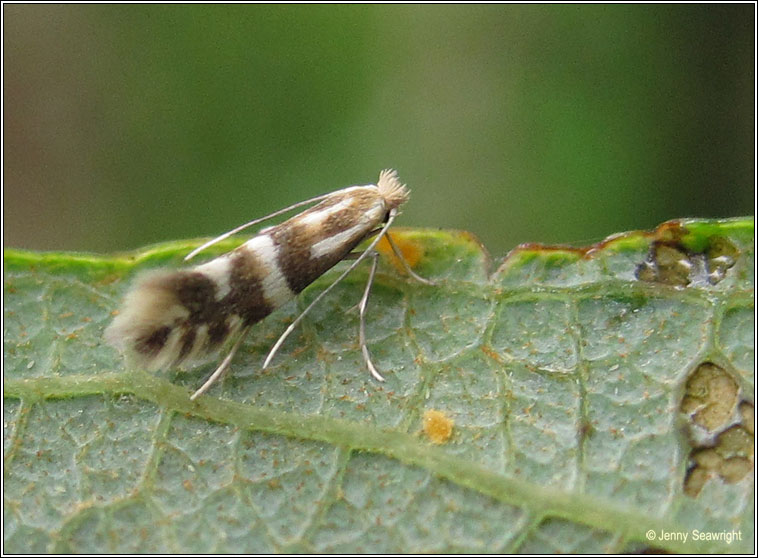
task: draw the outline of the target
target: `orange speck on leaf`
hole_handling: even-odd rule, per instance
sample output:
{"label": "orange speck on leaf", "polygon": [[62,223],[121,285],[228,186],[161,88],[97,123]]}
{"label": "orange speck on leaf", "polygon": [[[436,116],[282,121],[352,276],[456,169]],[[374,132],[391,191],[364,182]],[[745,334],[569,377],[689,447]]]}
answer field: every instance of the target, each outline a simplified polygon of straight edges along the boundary
{"label": "orange speck on leaf", "polygon": [[[416,265],[423,255],[422,250],[419,244],[403,235],[395,233],[391,236],[393,241],[408,264],[412,269]],[[394,252],[387,238],[383,237],[376,246],[377,251],[385,257],[389,259],[396,268],[400,271],[404,271],[402,264]]]}
{"label": "orange speck on leaf", "polygon": [[454,424],[453,420],[447,417],[443,412],[435,410],[428,410],[424,412],[423,421],[423,428],[424,432],[431,441],[436,444],[441,444],[447,442],[451,437]]}

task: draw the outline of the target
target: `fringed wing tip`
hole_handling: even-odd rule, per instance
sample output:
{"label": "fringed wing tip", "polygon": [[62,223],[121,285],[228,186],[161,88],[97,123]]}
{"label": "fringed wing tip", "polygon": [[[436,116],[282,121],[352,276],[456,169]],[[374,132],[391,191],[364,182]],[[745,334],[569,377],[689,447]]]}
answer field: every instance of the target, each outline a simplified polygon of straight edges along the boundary
{"label": "fringed wing tip", "polygon": [[242,326],[242,319],[235,314],[225,315],[220,322],[210,324],[193,319],[189,309],[180,296],[180,292],[186,295],[198,273],[187,270],[159,270],[146,273],[139,277],[124,299],[120,312],[104,332],[104,339],[127,357],[128,362],[151,371],[163,370],[173,366],[196,366],[216,354],[227,340],[237,335]]}
{"label": "fringed wing tip", "polygon": [[127,356],[137,364],[151,370],[163,369],[171,365],[178,355],[176,323],[188,315],[187,309],[178,301],[174,287],[174,282],[177,272],[160,270],[147,273],[140,277],[126,295],[119,313],[105,330],[103,336],[106,342]]}

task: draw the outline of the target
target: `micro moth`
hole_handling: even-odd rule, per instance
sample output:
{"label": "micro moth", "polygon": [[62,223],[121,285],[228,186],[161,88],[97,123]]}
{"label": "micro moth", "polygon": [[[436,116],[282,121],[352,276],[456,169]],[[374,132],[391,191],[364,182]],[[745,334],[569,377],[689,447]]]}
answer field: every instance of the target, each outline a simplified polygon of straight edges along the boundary
{"label": "micro moth", "polygon": [[[235,339],[231,349],[210,377],[192,396],[193,400],[206,391],[226,370],[251,326],[294,297],[315,280],[341,261],[354,257],[355,261],[294,320],[271,348],[261,368],[266,368],[284,341],[308,312],[364,259],[371,257],[373,261],[365,291],[359,305],[360,319],[359,338],[363,358],[372,376],[380,381],[384,380],[372,362],[365,338],[365,316],[369,294],[377,266],[376,245],[382,238],[386,239],[410,276],[423,283],[434,284],[412,271],[387,232],[398,213],[398,208],[409,199],[409,190],[400,182],[396,170],[381,171],[377,184],[349,187],[300,202],[224,233],[191,252],[184,260],[190,259],[207,247],[248,227],[311,203],[317,204],[279,224],[265,228],[239,247],[206,263],[185,269],[159,270],[148,272],[139,277],[126,295],[121,310],[105,331],[106,341],[128,356],[136,365],[152,371],[193,363],[216,352],[230,340]],[[365,252],[352,252],[360,243],[374,236]]]}

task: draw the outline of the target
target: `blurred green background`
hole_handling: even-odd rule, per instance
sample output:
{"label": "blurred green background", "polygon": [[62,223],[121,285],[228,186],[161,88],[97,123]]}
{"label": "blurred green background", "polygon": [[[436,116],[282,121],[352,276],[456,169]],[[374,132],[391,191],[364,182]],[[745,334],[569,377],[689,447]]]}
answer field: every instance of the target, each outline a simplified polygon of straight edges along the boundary
{"label": "blurred green background", "polygon": [[302,199],[343,187],[374,182],[383,167],[396,167],[413,192],[398,225],[465,229],[476,233],[496,257],[522,242],[586,243],[623,230],[649,228],[669,218],[753,215],[754,207],[754,4],[633,5],[225,5],[4,5],[4,245],[17,248],[118,251],[164,240],[213,235]]}

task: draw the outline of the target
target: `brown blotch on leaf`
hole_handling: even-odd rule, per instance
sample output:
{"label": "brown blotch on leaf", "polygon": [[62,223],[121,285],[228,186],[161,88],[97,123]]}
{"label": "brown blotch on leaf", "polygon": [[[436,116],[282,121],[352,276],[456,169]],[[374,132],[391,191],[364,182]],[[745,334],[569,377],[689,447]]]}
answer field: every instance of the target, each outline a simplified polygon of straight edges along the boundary
{"label": "brown blotch on leaf", "polygon": [[721,476],[727,484],[731,484],[739,482],[748,474],[753,470],[753,461],[742,457],[734,457],[724,461],[720,471]]}
{"label": "brown blotch on leaf", "polygon": [[708,439],[692,441],[693,448],[690,454],[691,466],[684,481],[684,493],[695,498],[710,479],[717,479],[726,484],[738,483],[754,469],[754,407],[749,401],[739,401],[740,392],[738,384],[726,370],[712,362],[704,362],[688,378],[680,410],[691,416],[692,423],[707,430],[709,434]]}
{"label": "brown blotch on leaf", "polygon": [[696,423],[709,431],[713,432],[726,425],[733,414],[738,400],[738,385],[724,369],[710,362],[700,364],[687,381],[685,395],[681,404],[681,412],[688,414],[693,414],[692,420]]}
{"label": "brown blotch on leaf", "polygon": [[744,400],[739,406],[739,410],[742,421],[741,422],[743,427],[749,434],[754,435],[754,406],[750,403]]}
{"label": "brown blotch on leaf", "polygon": [[723,237],[716,236],[711,238],[709,246],[706,251],[707,265],[709,273],[709,280],[713,285],[719,282],[725,277],[728,270],[735,265],[737,259],[740,253],[737,247],[730,241]]}
{"label": "brown blotch on leaf", "polygon": [[637,279],[648,282],[656,282],[676,286],[687,286],[690,282],[690,273],[693,266],[686,251],[675,244],[656,241],[651,245],[647,260],[637,268]]}
{"label": "brown blotch on leaf", "polygon": [[753,460],[754,452],[753,446],[754,436],[750,434],[740,425],[736,425],[719,434],[717,441],[716,450],[723,458],[740,457],[744,457]]}
{"label": "brown blotch on leaf", "polygon": [[755,438],[741,426],[736,425],[719,434],[714,447],[693,451],[691,455],[694,465],[689,471],[684,484],[685,493],[693,497],[697,496],[705,484],[709,479],[718,477],[727,484],[732,484],[740,481],[753,470],[754,456],[753,443]]}
{"label": "brown blotch on leaf", "polygon": [[700,252],[689,250],[681,241],[687,230],[679,227],[657,231],[657,237],[651,242],[647,259],[637,267],[636,275],[639,280],[647,282],[655,282],[680,287],[686,287],[692,285],[715,285],[724,279],[729,269],[734,266],[740,253],[739,249],[725,237],[715,236],[708,240],[708,245]]}
{"label": "brown blotch on leaf", "polygon": [[707,481],[713,476],[716,476],[713,472],[701,467],[695,467],[689,471],[684,483],[684,493],[693,498],[698,496]]}

